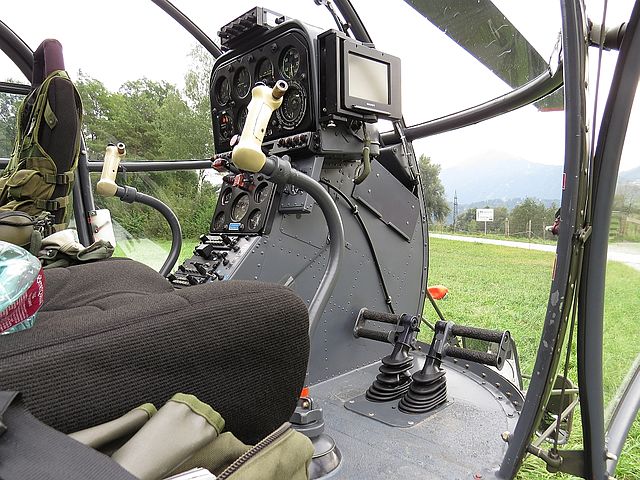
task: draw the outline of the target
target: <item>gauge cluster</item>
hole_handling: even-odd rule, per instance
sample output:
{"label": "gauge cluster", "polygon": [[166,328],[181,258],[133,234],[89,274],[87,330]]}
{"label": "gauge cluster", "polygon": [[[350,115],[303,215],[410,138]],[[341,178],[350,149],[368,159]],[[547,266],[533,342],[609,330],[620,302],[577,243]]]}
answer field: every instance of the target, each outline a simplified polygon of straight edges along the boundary
{"label": "gauge cluster", "polygon": [[282,105],[271,118],[265,137],[265,141],[311,130],[312,122],[311,57],[306,37],[300,32],[288,27],[283,33],[267,35],[258,47],[249,47],[240,52],[232,51],[220,58],[215,65],[211,80],[211,100],[216,152],[221,153],[231,150],[230,142],[233,136],[241,132],[247,117],[247,108],[251,98],[251,89],[260,82],[272,87],[278,79],[283,79],[288,82],[289,88],[283,99]]}
{"label": "gauge cluster", "polygon": [[275,192],[275,186],[259,175],[240,188],[227,184],[223,184],[210,228],[211,233],[219,233],[262,234],[268,217]]}

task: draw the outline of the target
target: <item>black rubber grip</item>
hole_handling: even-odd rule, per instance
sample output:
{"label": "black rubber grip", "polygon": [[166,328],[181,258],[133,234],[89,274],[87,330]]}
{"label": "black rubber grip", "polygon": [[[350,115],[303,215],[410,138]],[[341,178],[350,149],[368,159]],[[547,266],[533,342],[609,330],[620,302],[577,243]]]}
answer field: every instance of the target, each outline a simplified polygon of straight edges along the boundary
{"label": "black rubber grip", "polygon": [[398,323],[400,316],[395,314],[365,310],[364,310],[362,315],[364,319],[369,320],[396,325]]}
{"label": "black rubber grip", "polygon": [[460,325],[454,325],[451,329],[451,333],[456,336],[498,343],[501,343],[504,332],[500,331],[479,328]]}
{"label": "black rubber grip", "polygon": [[386,343],[390,343],[389,338],[392,332],[386,331],[380,331],[364,328],[359,328],[354,331],[357,338],[365,338]]}
{"label": "black rubber grip", "polygon": [[497,355],[484,352],[480,352],[475,350],[471,350],[453,346],[446,346],[443,353],[447,356],[460,359],[492,366],[497,367],[498,359]]}

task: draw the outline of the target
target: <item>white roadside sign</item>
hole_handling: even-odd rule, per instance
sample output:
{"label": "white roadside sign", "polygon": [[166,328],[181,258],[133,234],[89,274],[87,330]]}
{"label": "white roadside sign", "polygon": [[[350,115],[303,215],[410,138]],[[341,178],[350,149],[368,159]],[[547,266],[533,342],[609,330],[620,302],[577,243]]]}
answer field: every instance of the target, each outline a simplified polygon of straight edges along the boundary
{"label": "white roadside sign", "polygon": [[476,209],[476,221],[491,222],[495,221],[494,220],[494,209]]}

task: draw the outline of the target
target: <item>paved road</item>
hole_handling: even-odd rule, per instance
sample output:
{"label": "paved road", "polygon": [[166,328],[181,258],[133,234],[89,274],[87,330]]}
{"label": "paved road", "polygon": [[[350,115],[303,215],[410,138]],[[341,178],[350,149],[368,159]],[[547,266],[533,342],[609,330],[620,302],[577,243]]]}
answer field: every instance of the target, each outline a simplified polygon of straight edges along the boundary
{"label": "paved road", "polygon": [[[500,240],[486,238],[430,233],[430,237],[458,241],[487,244],[541,251],[551,252],[555,252],[556,248],[554,245],[548,245],[514,241]],[[640,243],[617,243],[609,245],[608,256],[609,260],[621,262],[626,264],[640,271]]]}

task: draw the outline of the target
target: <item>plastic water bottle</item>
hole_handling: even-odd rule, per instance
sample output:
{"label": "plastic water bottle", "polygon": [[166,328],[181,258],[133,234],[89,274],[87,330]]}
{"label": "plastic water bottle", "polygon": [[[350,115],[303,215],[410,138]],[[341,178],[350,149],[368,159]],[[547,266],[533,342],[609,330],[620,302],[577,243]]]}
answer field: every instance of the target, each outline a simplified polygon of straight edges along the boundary
{"label": "plastic water bottle", "polygon": [[37,312],[43,304],[45,283],[42,268],[38,259],[22,248],[6,242],[0,241],[0,335],[27,329],[33,326]]}

